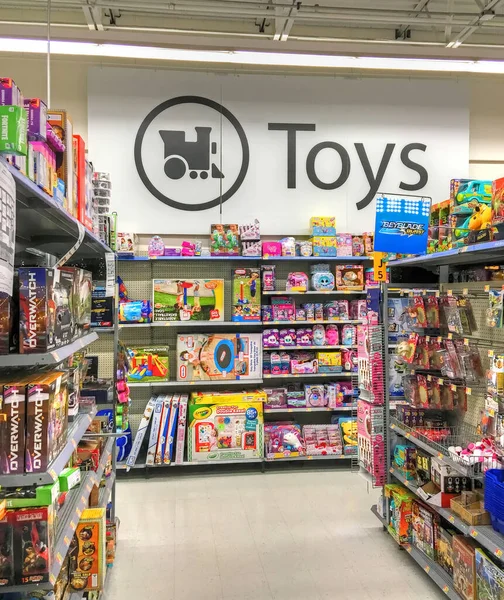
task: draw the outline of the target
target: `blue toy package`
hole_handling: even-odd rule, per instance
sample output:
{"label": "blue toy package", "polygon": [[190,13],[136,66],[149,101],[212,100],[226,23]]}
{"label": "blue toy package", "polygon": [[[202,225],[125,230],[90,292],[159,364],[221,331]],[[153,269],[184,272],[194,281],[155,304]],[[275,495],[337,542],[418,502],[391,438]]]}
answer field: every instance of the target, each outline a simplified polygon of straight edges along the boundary
{"label": "blue toy package", "polygon": [[152,318],[151,304],[149,300],[136,301],[124,302],[119,304],[119,323],[150,323]]}

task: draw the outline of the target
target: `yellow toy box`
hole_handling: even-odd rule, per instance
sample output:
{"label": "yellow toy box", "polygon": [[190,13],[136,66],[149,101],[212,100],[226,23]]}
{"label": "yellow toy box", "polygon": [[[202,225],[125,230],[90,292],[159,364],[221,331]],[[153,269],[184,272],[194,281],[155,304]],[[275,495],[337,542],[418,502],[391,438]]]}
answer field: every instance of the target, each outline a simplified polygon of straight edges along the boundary
{"label": "yellow toy box", "polygon": [[317,235],[310,238],[312,244],[314,256],[337,256],[337,240],[335,235],[329,235],[323,236]]}
{"label": "yellow toy box", "polygon": [[237,460],[251,458],[263,458],[263,434],[263,402],[239,402],[223,404],[193,404],[189,405],[188,438],[187,449],[189,462],[203,462],[225,460]]}
{"label": "yellow toy box", "polygon": [[325,217],[320,216],[316,217],[311,217],[310,221],[311,235],[314,236],[335,236],[336,232],[336,221],[335,217]]}
{"label": "yellow toy box", "polygon": [[316,356],[318,361],[318,373],[336,373],[342,371],[342,365],[341,352],[316,352]]}
{"label": "yellow toy box", "polygon": [[244,402],[261,402],[265,403],[267,400],[267,395],[265,391],[261,390],[257,390],[255,391],[229,392],[192,392],[190,400],[190,404],[218,404]]}
{"label": "yellow toy box", "polygon": [[106,511],[102,508],[85,509],[78,524],[69,550],[70,562],[70,585],[73,591],[97,591],[103,589],[106,567],[106,549],[105,545],[106,537]]}

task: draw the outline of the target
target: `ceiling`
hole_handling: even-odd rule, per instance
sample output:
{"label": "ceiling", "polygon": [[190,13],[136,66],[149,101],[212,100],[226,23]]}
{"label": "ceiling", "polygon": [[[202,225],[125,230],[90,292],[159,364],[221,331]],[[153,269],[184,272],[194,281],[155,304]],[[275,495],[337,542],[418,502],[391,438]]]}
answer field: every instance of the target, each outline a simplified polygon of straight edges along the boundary
{"label": "ceiling", "polygon": [[[234,48],[280,51],[329,52],[362,55],[427,56],[504,59],[504,0],[203,0],[51,0],[51,36],[56,39],[70,39],[189,47]],[[0,35],[11,37],[45,37],[48,11],[46,0],[2,0],[0,7]]]}

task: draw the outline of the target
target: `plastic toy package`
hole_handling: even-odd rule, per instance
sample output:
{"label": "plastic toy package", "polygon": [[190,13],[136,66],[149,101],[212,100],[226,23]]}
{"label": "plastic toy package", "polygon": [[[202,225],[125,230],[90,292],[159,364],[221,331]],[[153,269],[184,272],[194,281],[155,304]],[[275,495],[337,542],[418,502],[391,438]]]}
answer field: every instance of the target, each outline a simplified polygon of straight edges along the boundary
{"label": "plastic toy package", "polygon": [[240,255],[240,237],[238,224],[211,224],[210,243],[211,256],[225,256]]}
{"label": "plastic toy package", "polygon": [[224,321],[224,281],[220,279],[188,279],[184,280],[162,279],[153,279],[153,321]]}
{"label": "plastic toy package", "polygon": [[[232,321],[260,321],[261,317],[261,287],[260,270],[257,268],[245,268],[241,269],[235,269],[233,275],[233,299],[232,297],[233,308]],[[222,316],[224,311],[221,311]]]}
{"label": "plastic toy package", "polygon": [[119,305],[119,323],[150,323],[152,319],[152,312],[150,300],[141,300],[139,301],[121,302]]}
{"label": "plastic toy package", "polygon": [[274,422],[272,423],[267,423],[264,427],[265,456],[269,459],[273,459],[292,458],[305,455],[306,451],[303,439],[301,433],[301,428],[296,422]]}

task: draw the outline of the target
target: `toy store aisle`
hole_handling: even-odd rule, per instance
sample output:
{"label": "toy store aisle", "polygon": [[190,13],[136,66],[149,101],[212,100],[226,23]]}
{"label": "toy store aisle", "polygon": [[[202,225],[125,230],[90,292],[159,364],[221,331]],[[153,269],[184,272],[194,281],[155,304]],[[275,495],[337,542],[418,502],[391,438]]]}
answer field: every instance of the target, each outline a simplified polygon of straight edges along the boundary
{"label": "toy store aisle", "polygon": [[364,600],[385,599],[390,600],[437,599],[446,598],[404,551],[400,550],[368,509],[375,499],[366,492],[366,484],[358,475],[339,471],[324,470],[308,472],[275,472],[264,474],[242,474],[118,481],[117,510],[122,522],[116,562],[110,577],[105,600],[143,599],[184,600],[202,597],[206,600],[298,600]]}

